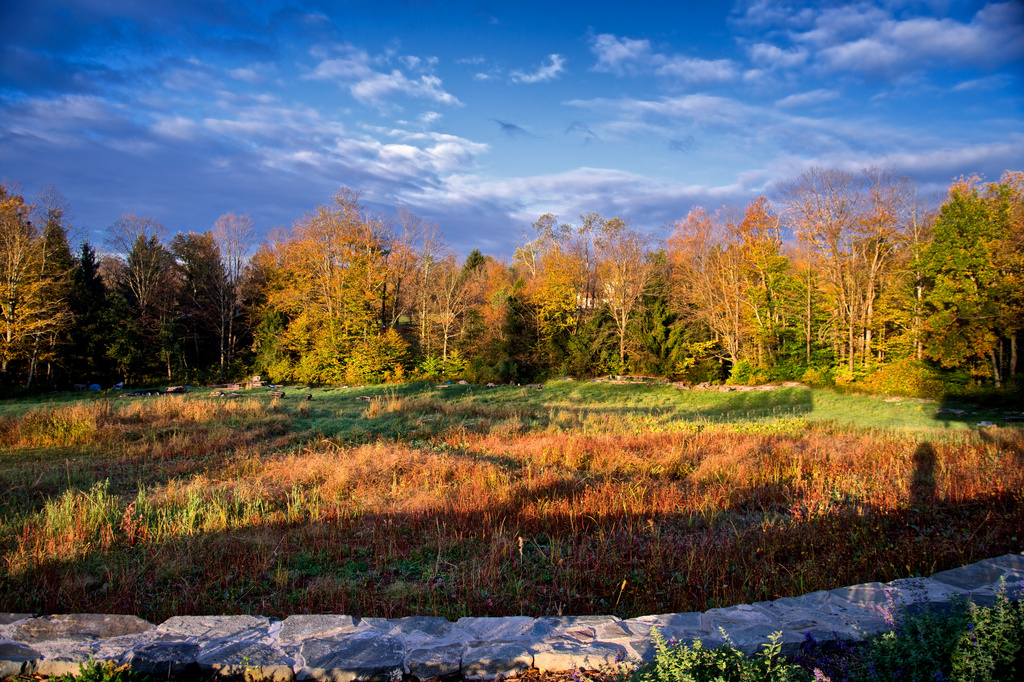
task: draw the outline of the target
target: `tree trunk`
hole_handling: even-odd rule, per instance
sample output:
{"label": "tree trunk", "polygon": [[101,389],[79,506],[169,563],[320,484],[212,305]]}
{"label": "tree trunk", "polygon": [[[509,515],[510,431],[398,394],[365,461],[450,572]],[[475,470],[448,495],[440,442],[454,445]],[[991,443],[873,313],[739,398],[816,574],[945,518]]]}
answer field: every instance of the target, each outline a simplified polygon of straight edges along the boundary
{"label": "tree trunk", "polygon": [[1010,338],[1011,348],[1009,372],[1010,376],[1016,376],[1017,358],[1017,335],[1015,332]]}
{"label": "tree trunk", "polygon": [[989,354],[992,363],[994,380],[997,388],[1001,386],[1001,378],[999,366],[995,350],[991,349]]}
{"label": "tree trunk", "polygon": [[30,387],[34,378],[35,370],[37,362],[39,347],[39,336],[38,332],[35,336],[35,340],[32,357],[30,363],[29,372],[26,384],[26,387]]}

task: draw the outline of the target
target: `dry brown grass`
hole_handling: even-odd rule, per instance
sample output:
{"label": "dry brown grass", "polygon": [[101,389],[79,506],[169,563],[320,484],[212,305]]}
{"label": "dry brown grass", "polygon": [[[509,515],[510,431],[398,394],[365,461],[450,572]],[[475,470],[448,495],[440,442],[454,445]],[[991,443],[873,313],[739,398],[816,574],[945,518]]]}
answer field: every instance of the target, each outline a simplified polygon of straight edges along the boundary
{"label": "dry brown grass", "polygon": [[361,412],[364,420],[395,416],[436,426],[435,436],[405,440],[399,435],[351,445],[327,437],[290,445],[289,411],[277,403],[169,400],[125,406],[43,411],[3,424],[3,440],[17,449],[39,448],[44,443],[97,448],[104,458],[87,485],[57,485],[64,469],[39,461],[50,484],[18,479],[26,491],[54,490],[48,500],[5,522],[16,532],[2,545],[5,569],[0,594],[14,609],[136,612],[154,619],[182,613],[238,611],[283,615],[304,610],[388,616],[430,613],[450,617],[476,615],[685,611],[930,572],[1019,548],[1024,520],[1024,435],[1018,430],[942,434],[933,438],[822,425],[781,430],[715,427],[652,431],[563,408],[555,408],[541,427],[531,427],[532,410],[514,406],[462,404],[390,395],[373,400]]}

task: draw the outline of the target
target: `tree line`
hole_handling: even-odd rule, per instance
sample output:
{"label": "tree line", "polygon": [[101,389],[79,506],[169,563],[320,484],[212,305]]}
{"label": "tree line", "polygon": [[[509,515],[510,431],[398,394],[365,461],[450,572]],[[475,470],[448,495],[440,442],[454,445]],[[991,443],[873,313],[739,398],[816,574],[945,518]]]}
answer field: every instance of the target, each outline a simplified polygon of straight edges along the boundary
{"label": "tree line", "polygon": [[52,188],[29,202],[13,185],[0,185],[0,382],[5,387],[60,387],[78,383],[210,382],[260,373],[276,381],[354,385],[416,378],[464,378],[481,383],[618,374],[656,375],[694,383],[799,380],[934,392],[943,384],[1001,384],[1017,376],[1018,339],[1024,319],[1024,173],[1007,171],[997,183],[960,177],[937,208],[924,202],[909,179],[887,169],[846,170],[814,168],[743,208],[694,209],[668,227],[660,242],[621,218],[589,213],[570,223],[548,213],[536,220],[509,261],[473,251],[465,259],[455,255],[439,227],[405,211],[373,215],[360,205],[358,193],[345,188],[287,228],[272,229],[259,244],[249,216],[226,214],[207,231],[170,234],[157,219],[125,214],[110,227],[104,244],[70,247],[68,203]]}

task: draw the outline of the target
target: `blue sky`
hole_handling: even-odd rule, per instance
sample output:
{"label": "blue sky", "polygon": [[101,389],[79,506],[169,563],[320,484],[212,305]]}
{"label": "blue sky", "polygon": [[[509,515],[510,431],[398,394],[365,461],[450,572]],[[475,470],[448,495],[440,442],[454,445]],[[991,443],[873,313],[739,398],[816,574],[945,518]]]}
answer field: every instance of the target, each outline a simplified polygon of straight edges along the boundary
{"label": "blue sky", "polygon": [[391,210],[400,205],[439,224],[457,250],[509,254],[529,224],[546,211],[573,221],[582,211],[619,215],[652,232],[698,205],[743,204],[813,165],[841,167],[892,166],[916,179],[922,194],[939,191],[956,175],[977,173],[995,180],[1004,169],[1024,169],[1024,2],[913,1],[808,3],[755,0],[730,3],[646,0],[634,3],[409,1],[187,3],[168,0],[5,0],[0,6],[0,175],[30,193],[50,184],[66,194],[82,234],[101,243],[104,229],[126,211],[156,217],[172,230],[207,230],[223,212],[250,213],[259,229],[289,224],[344,185],[359,190],[369,210]]}

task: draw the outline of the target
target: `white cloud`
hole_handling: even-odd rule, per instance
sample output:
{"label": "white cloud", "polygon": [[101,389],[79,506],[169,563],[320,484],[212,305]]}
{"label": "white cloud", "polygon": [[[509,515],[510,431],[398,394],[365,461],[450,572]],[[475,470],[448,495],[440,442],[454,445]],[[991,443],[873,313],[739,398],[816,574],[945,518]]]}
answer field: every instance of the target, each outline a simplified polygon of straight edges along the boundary
{"label": "white cloud", "polygon": [[794,94],[778,100],[775,103],[777,107],[786,108],[792,108],[810,106],[837,99],[840,96],[838,92],[826,89],[818,89],[807,92]]}
{"label": "white cloud", "polygon": [[257,84],[263,81],[261,77],[255,70],[249,68],[239,68],[228,71],[228,75],[233,79],[253,84]]}
{"label": "white cloud", "polygon": [[726,82],[734,80],[739,76],[737,66],[729,59],[711,60],[680,55],[669,55],[653,52],[649,41],[620,38],[610,34],[599,34],[591,42],[591,49],[598,60],[592,70],[620,75],[634,75],[640,73],[651,73],[677,81],[692,83]]}
{"label": "white cloud", "polygon": [[824,9],[818,12],[810,29],[790,31],[790,35],[795,42],[816,49],[816,62],[833,71],[847,71],[876,76],[893,76],[926,67],[976,68],[989,69],[1013,63],[1024,57],[1024,6],[1017,2],[990,3],[980,9],[968,23],[950,18],[914,16],[897,17],[889,10],[861,2],[851,5]]}
{"label": "white cloud", "polygon": [[689,83],[722,82],[734,80],[738,75],[737,70],[732,61],[724,59],[716,60],[708,60],[678,56],[665,59],[665,62],[654,71],[659,75],[672,77],[678,80]]}
{"label": "white cloud", "polygon": [[457,105],[461,104],[457,98],[443,89],[441,80],[433,75],[425,74],[416,79],[411,79],[396,68],[387,73],[374,70],[370,65],[372,61],[367,52],[351,47],[346,47],[344,56],[322,59],[315,69],[304,77],[310,79],[336,81],[342,86],[348,88],[353,97],[362,102],[378,105],[383,104],[387,98],[395,94],[403,94],[408,96],[430,99],[444,104]]}
{"label": "white cloud", "polygon": [[648,40],[636,40],[625,38],[619,38],[610,34],[600,34],[593,39],[591,48],[593,53],[597,56],[597,64],[593,67],[595,71],[605,72],[621,75],[634,72],[648,64],[651,58],[651,48]]}
{"label": "white cloud", "polygon": [[807,61],[808,53],[806,49],[800,48],[789,50],[784,50],[774,45],[766,43],[757,43],[748,48],[748,53],[752,61],[760,67],[768,69],[783,69],[801,66]]}
{"label": "white cloud", "polygon": [[552,54],[549,56],[550,64],[539,67],[538,70],[532,73],[525,73],[521,71],[514,71],[510,73],[511,80],[516,83],[524,83],[529,84],[549,81],[554,79],[564,72],[564,58],[558,54]]}

